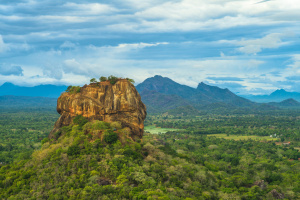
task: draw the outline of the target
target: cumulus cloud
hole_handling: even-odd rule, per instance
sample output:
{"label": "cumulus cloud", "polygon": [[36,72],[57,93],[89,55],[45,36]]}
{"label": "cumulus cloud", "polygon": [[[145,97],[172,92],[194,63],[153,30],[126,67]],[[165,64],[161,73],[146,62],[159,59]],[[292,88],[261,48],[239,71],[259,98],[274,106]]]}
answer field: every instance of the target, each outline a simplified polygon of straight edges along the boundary
{"label": "cumulus cloud", "polygon": [[70,9],[76,13],[78,15],[95,15],[112,13],[117,11],[118,10],[114,7],[106,4],[94,3],[87,3],[81,4],[70,2],[68,2],[63,5],[66,9]]}
{"label": "cumulus cloud", "polygon": [[[290,80],[296,82],[295,77],[300,75],[298,54],[299,34],[300,4],[295,4],[293,0],[274,0],[270,1],[252,0],[245,1],[235,0],[215,0],[211,1],[203,0],[114,0],[103,2],[69,0],[71,1],[48,0],[44,1],[30,0],[7,1],[0,6],[0,22],[1,26],[0,47],[1,62],[9,66],[22,66],[24,76],[20,76],[14,81],[31,84],[50,83],[82,84],[94,76],[109,75],[126,76],[134,78],[138,83],[151,76],[159,74],[169,77],[181,83],[196,87],[199,82],[206,81],[216,84],[231,83],[227,87],[238,88],[244,91],[261,91],[279,87],[279,84],[287,84],[287,77],[295,76]],[[1,79],[11,81],[13,76],[1,75]],[[292,38],[286,32],[294,32],[296,37]],[[243,86],[233,85],[237,83]]]}
{"label": "cumulus cloud", "polygon": [[23,76],[23,71],[22,67],[18,66],[12,66],[3,64],[1,65],[0,66],[0,74],[6,76],[14,75],[17,76]]}
{"label": "cumulus cloud", "polygon": [[284,35],[279,33],[272,33],[262,38],[249,40],[244,40],[244,39],[236,43],[238,45],[243,46],[238,49],[238,50],[243,53],[250,54],[254,54],[258,53],[262,51],[262,49],[273,48],[277,48],[284,44],[281,39]]}

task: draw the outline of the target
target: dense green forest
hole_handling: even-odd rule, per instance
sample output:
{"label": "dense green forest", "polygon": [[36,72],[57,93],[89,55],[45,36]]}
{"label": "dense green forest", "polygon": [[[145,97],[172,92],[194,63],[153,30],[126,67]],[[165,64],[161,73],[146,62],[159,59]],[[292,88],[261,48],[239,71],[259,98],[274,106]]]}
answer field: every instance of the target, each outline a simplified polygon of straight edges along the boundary
{"label": "dense green forest", "polygon": [[0,110],[0,163],[5,164],[10,163],[15,160],[20,160],[29,158],[33,151],[41,147],[41,140],[47,137],[59,115],[57,113],[53,108],[51,109],[30,108],[26,108],[26,110],[19,110],[22,108],[8,108]]}
{"label": "dense green forest", "polygon": [[297,110],[284,110],[282,111],[277,111],[272,113],[248,114],[233,114],[229,115],[215,114],[206,114],[197,116],[181,115],[148,115],[148,116],[145,122],[146,125],[155,125],[164,128],[173,128],[184,129],[186,133],[209,134],[225,134],[268,136],[278,138],[282,141],[292,141],[296,145],[300,146],[300,117],[299,119],[300,112]]}
{"label": "dense green forest", "polygon": [[[171,115],[149,115],[144,125],[154,125],[158,127],[176,128],[179,130],[160,134],[154,134],[146,133],[141,141],[134,142],[129,138],[127,129],[116,123],[110,124],[98,121],[90,122],[81,117],[76,118],[73,124],[64,128],[56,134],[56,139],[50,141],[46,138],[58,116],[54,111],[44,111],[34,110],[25,112],[16,110],[14,111],[1,111],[1,155],[2,163],[0,167],[0,199],[225,199],[299,199],[300,195],[300,154],[298,150],[299,121],[297,112],[287,111],[271,115],[265,114],[247,114],[241,115],[205,114],[197,116]],[[225,134],[232,135],[256,135],[260,137],[266,135],[272,135],[276,140],[230,140],[209,135],[214,134]],[[284,146],[281,141],[290,141],[290,145]]]}

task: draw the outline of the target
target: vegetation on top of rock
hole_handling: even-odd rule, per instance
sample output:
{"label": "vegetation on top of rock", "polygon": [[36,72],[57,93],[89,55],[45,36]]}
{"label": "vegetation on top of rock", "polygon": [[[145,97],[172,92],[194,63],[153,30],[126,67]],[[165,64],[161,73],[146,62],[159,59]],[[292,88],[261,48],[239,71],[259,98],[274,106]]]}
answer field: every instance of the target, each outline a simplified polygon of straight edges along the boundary
{"label": "vegetation on top of rock", "polygon": [[[70,95],[70,93],[64,93],[57,99],[57,111],[61,116],[55,124],[53,129],[49,135],[49,139],[55,139],[58,135],[55,134],[61,127],[69,125],[73,123],[80,125],[79,129],[85,124],[81,124],[80,119],[84,116],[88,118],[84,120],[86,121],[99,120],[111,123],[117,121],[131,129],[132,139],[136,140],[142,137],[143,133],[143,122],[146,116],[146,108],[141,100],[140,96],[135,87],[135,86],[125,79],[120,79],[111,75],[107,80],[107,82],[101,83],[98,82],[83,86],[80,90],[80,94],[76,94]],[[109,83],[109,81],[116,82],[117,87]],[[73,92],[74,85],[73,87],[69,87],[68,91]],[[95,81],[95,78],[90,81]],[[76,115],[82,115],[81,117]],[[73,120],[77,116],[74,122]]]}
{"label": "vegetation on top of rock", "polygon": [[[109,81],[113,86],[117,81],[126,79],[127,80],[133,84],[136,82],[133,79],[127,78],[116,77],[116,76],[111,75],[108,77],[101,76],[99,79],[100,83],[101,82]],[[96,79],[97,78],[92,78],[91,80],[90,78],[90,83],[98,83]]]}
{"label": "vegetation on top of rock", "polygon": [[91,80],[90,78],[90,83],[97,83],[97,82],[96,78],[92,78]]}
{"label": "vegetation on top of rock", "polygon": [[80,92],[81,91],[81,87],[79,86],[70,86],[72,85],[68,86],[68,89],[67,87],[66,92],[68,92],[72,94],[75,94]]}

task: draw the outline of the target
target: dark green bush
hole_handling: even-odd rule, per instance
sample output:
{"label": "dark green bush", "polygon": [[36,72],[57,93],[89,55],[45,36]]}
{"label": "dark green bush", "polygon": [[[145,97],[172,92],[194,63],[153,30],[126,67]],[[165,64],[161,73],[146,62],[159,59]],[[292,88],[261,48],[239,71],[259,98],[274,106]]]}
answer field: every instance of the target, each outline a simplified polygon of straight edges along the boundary
{"label": "dark green bush", "polygon": [[100,82],[102,82],[107,81],[107,77],[102,76],[99,78]]}
{"label": "dark green bush", "polygon": [[118,136],[116,132],[115,134],[115,132],[111,130],[107,130],[105,133],[104,140],[106,143],[111,144],[115,143],[118,139]]}
{"label": "dark green bush", "polygon": [[49,141],[49,139],[48,138],[44,138],[41,142],[43,144]]}
{"label": "dark green bush", "polygon": [[113,85],[117,82],[119,78],[116,77],[112,75],[108,77],[108,79],[112,85]]}
{"label": "dark green bush", "polygon": [[136,82],[132,79],[128,78],[127,78],[126,79],[133,84]]}
{"label": "dark green bush", "polygon": [[81,91],[81,87],[79,86],[68,86],[68,89],[67,87],[66,92],[68,92],[72,94],[75,94],[80,92]]}
{"label": "dark green bush", "polygon": [[90,78],[90,83],[97,83],[97,82],[96,78],[92,78],[91,80]]}
{"label": "dark green bush", "polygon": [[59,138],[62,132],[60,129],[59,131],[55,132],[54,135],[56,140]]}
{"label": "dark green bush", "polygon": [[75,145],[73,145],[69,147],[67,151],[67,155],[70,156],[79,155],[80,154],[80,150],[79,146]]}
{"label": "dark green bush", "polygon": [[73,120],[73,123],[80,126],[79,127],[79,128],[83,128],[81,127],[86,124],[88,121],[89,120],[81,115],[77,115]]}

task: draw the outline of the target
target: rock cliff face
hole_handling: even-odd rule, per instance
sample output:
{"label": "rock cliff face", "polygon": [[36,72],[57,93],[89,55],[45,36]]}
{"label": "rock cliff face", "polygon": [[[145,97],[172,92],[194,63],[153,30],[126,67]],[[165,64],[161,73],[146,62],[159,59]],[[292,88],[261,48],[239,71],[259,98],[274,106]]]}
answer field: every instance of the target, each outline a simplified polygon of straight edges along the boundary
{"label": "rock cliff face", "polygon": [[57,101],[57,112],[61,115],[50,134],[48,138],[53,138],[55,132],[57,132],[60,128],[71,124],[73,120],[77,115],[81,115],[85,117],[89,120],[98,120],[108,122],[113,122],[117,121],[121,123],[123,127],[129,127],[131,130],[133,138],[142,138],[144,130],[144,125],[143,123],[146,117],[146,107],[141,100],[141,98],[134,85],[125,79],[123,79],[112,85],[107,81],[83,86],[79,93],[73,94],[66,92],[59,97]]}

